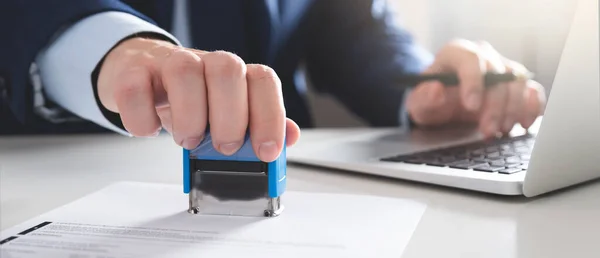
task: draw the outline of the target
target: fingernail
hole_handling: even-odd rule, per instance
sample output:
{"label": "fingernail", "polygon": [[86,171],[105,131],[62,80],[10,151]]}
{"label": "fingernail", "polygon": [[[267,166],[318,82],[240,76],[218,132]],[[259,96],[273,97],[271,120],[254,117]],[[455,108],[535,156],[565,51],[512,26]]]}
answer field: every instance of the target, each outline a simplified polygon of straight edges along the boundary
{"label": "fingernail", "polygon": [[239,142],[234,142],[232,143],[220,144],[219,147],[220,152],[221,152],[225,155],[232,155],[238,151],[241,146],[241,143]]}
{"label": "fingernail", "polygon": [[182,143],[182,147],[183,147],[189,150],[196,148],[198,146],[202,139],[201,138],[197,138],[193,137],[192,138],[188,138],[184,139]]}
{"label": "fingernail", "polygon": [[475,110],[479,109],[480,103],[480,99],[479,94],[473,93],[471,94],[470,94],[467,100],[467,108],[471,110]]}
{"label": "fingernail", "polygon": [[162,129],[163,128],[159,128],[157,131],[151,134],[149,134],[142,136],[138,136],[141,138],[153,138],[157,137],[160,133]]}
{"label": "fingernail", "polygon": [[163,128],[159,128],[152,136],[152,137],[156,137],[161,133],[162,129]]}
{"label": "fingernail", "polygon": [[275,142],[273,141],[269,141],[271,142],[266,142],[259,145],[259,158],[264,161],[269,161],[269,162],[276,159],[278,155],[277,147]]}

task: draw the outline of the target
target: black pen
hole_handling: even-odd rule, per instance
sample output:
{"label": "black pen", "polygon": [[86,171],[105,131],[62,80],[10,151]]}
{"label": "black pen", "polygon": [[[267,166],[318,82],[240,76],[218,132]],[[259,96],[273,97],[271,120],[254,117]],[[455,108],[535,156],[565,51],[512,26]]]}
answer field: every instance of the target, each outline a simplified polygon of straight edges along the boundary
{"label": "black pen", "polygon": [[[398,79],[399,82],[410,85],[415,86],[419,84],[427,81],[436,80],[449,87],[454,86],[458,86],[460,83],[459,79],[457,75],[453,73],[441,73],[437,74],[429,74],[407,75],[401,75]],[[483,79],[484,87],[489,88],[494,86],[500,83],[504,83],[519,80],[528,80],[532,78],[532,74],[498,73],[489,72],[483,75]]]}

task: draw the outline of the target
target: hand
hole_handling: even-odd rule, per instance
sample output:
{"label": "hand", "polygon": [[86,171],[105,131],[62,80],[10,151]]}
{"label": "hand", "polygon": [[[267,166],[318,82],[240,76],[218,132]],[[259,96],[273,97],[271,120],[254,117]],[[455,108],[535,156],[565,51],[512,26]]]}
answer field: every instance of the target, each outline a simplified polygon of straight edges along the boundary
{"label": "hand", "polygon": [[410,94],[407,101],[407,109],[415,124],[427,126],[437,126],[452,123],[476,123],[485,137],[491,137],[500,134],[507,134],[518,123],[525,128],[529,128],[538,116],[542,115],[546,102],[544,88],[538,83],[534,81],[518,81],[499,84],[488,90],[484,90],[483,75],[486,71],[524,73],[528,72],[525,67],[502,56],[487,43],[476,43],[464,40],[457,40],[448,44],[438,53],[434,62],[424,73],[454,72],[458,75],[460,82],[459,87],[445,87],[437,81],[426,82],[419,85]]}
{"label": "hand", "polygon": [[209,52],[184,48],[159,40],[135,38],[122,42],[108,54],[100,70],[98,81],[98,92],[101,104],[111,111],[120,114],[125,129],[135,137],[155,137],[163,127],[170,133],[177,144],[188,149],[194,148],[202,141],[208,122],[214,147],[223,154],[232,155],[242,146],[247,128],[251,131],[251,141],[255,152],[262,161],[267,162],[275,160],[281,152],[284,144],[293,145],[299,137],[300,129],[292,120],[287,119],[282,96],[281,83],[277,75],[271,68],[256,64],[246,64],[236,55],[224,51]]}

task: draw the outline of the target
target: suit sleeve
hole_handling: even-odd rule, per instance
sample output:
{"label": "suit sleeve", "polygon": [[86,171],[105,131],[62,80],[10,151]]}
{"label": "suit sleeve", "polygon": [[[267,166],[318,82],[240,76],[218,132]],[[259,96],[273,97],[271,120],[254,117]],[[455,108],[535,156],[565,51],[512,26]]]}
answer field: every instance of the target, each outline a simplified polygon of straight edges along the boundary
{"label": "suit sleeve", "polygon": [[77,115],[95,122],[107,128],[126,134],[122,128],[110,122],[102,115],[94,95],[92,74],[107,52],[122,39],[143,32],[160,34],[169,39],[175,40],[172,36],[155,26],[153,21],[121,2],[112,0],[6,0],[0,2],[0,24],[3,34],[3,39],[0,43],[0,74],[10,89],[4,101],[9,109],[20,122],[26,124],[33,114],[34,96],[29,73],[32,64],[37,64],[44,90],[50,99]]}
{"label": "suit sleeve", "polygon": [[396,79],[402,74],[421,73],[433,60],[433,56],[415,42],[411,35],[395,21],[395,17],[385,2],[377,0],[368,1],[362,0],[331,0],[327,1],[317,1],[309,17],[309,30],[312,35],[307,45],[306,69],[310,80],[316,90],[323,93],[331,94],[352,112],[373,126],[408,126],[410,121],[404,105],[406,95],[414,85],[407,85]]}

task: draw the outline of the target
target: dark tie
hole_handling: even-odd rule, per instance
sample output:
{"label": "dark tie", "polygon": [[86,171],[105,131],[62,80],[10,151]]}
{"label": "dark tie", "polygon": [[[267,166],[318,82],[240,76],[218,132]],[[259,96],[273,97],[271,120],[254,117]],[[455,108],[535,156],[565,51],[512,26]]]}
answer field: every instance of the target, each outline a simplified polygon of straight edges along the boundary
{"label": "dark tie", "polygon": [[279,19],[280,0],[189,0],[189,17],[191,37],[194,43],[194,48],[210,51],[223,50],[235,53],[243,58],[248,63],[258,63],[265,64],[269,63],[272,40],[276,36]]}
{"label": "dark tie", "polygon": [[232,52],[242,57],[247,56],[246,41],[246,36],[244,32],[244,3],[247,0],[189,0],[189,13],[190,31],[195,48],[210,51],[222,50]]}
{"label": "dark tie", "polygon": [[245,15],[244,24],[248,50],[247,62],[266,64],[268,65],[269,61],[269,49],[272,44],[271,40],[276,32],[275,24],[271,14],[274,13],[268,9],[273,7],[269,5],[268,0],[246,0],[244,3],[244,11]]}

